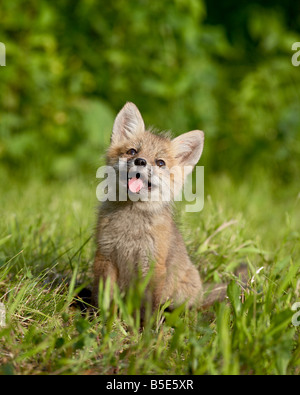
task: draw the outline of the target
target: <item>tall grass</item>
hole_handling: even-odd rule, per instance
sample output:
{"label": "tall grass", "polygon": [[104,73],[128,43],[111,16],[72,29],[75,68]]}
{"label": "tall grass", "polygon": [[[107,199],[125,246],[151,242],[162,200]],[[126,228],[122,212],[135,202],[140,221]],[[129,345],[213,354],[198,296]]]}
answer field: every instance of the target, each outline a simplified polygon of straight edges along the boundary
{"label": "tall grass", "polygon": [[[91,285],[91,268],[94,252],[93,231],[96,209],[95,184],[80,179],[62,183],[44,184],[33,182],[26,186],[17,183],[11,187],[0,198],[2,208],[0,231],[0,300],[6,307],[6,326],[0,329],[0,373],[5,374],[249,374],[300,374],[299,327],[292,325],[292,304],[300,301],[299,276],[300,262],[299,239],[299,224],[300,204],[297,190],[280,193],[265,183],[254,188],[247,181],[237,186],[225,177],[220,177],[207,187],[204,211],[197,214],[185,213],[183,204],[178,205],[176,214],[191,257],[206,282],[229,282],[227,300],[214,306],[208,312],[186,311],[183,305],[171,313],[161,310],[147,321],[144,331],[140,331],[138,309],[145,284],[141,283],[124,298],[115,290],[115,299],[118,309],[109,305],[105,288],[99,294],[99,314],[91,310],[84,314],[72,305],[81,288]],[[242,262],[247,264],[249,275],[247,287],[242,291],[241,284],[233,272]]]}

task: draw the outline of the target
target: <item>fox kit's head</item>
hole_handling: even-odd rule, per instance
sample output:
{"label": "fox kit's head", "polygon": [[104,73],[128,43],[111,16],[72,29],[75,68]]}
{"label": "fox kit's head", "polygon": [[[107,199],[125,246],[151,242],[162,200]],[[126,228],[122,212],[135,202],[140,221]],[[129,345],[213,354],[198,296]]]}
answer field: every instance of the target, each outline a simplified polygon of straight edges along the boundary
{"label": "fox kit's head", "polygon": [[145,129],[144,121],[138,109],[134,104],[129,102],[121,109],[114,122],[110,145],[107,155],[107,164],[113,167],[117,173],[118,191],[122,188],[129,200],[139,202],[138,205],[144,209],[156,209],[170,202],[181,189],[185,178],[192,170],[199,160],[202,153],[204,142],[204,132],[197,130],[189,132],[173,139],[163,134],[159,135]]}

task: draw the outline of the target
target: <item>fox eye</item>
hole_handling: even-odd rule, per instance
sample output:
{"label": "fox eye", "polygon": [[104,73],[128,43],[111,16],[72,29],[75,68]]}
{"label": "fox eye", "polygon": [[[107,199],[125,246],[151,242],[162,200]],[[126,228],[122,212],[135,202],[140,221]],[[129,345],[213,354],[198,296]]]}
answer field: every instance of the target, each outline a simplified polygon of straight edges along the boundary
{"label": "fox eye", "polygon": [[134,149],[132,148],[128,150],[127,153],[128,155],[132,155],[132,156],[136,154],[138,152]]}
{"label": "fox eye", "polygon": [[156,165],[160,167],[162,167],[166,165],[164,160],[160,159],[156,160]]}

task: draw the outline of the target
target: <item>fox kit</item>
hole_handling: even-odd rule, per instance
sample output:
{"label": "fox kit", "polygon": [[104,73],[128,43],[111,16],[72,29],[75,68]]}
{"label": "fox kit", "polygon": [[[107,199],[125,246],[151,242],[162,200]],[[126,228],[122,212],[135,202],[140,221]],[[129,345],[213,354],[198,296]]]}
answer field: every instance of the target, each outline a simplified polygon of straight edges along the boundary
{"label": "fox kit", "polygon": [[[172,307],[186,302],[187,306],[200,306],[203,298],[202,283],[198,271],[189,259],[183,239],[172,218],[172,199],[183,186],[185,174],[179,170],[187,167],[191,171],[200,159],[204,143],[204,133],[198,130],[192,131],[172,139],[166,135],[155,134],[145,128],[143,119],[137,107],[132,103],[127,103],[118,114],[114,122],[110,146],[107,153],[107,165],[116,170],[118,183],[117,190],[123,185],[127,199],[102,202],[99,213],[96,238],[97,248],[94,264],[93,302],[97,305],[99,284],[101,279],[105,282],[110,279],[111,294],[115,283],[121,291],[126,291],[139,271],[146,276],[152,263],[154,264],[153,274],[147,292],[147,298],[151,301],[153,310],[169,299]],[[170,199],[164,198],[166,193],[170,194]],[[126,175],[119,178],[121,172]],[[159,187],[167,184],[167,188]],[[156,198],[150,199],[153,194]]]}

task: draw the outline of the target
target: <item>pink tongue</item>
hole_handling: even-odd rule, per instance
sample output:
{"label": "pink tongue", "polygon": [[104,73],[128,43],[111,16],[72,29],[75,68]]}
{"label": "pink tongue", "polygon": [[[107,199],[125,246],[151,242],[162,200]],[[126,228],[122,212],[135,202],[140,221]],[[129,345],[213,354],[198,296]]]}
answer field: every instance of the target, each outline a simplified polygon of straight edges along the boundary
{"label": "pink tongue", "polygon": [[131,178],[128,183],[128,186],[131,192],[136,193],[140,191],[142,189],[143,185],[143,181],[134,177],[135,178]]}

